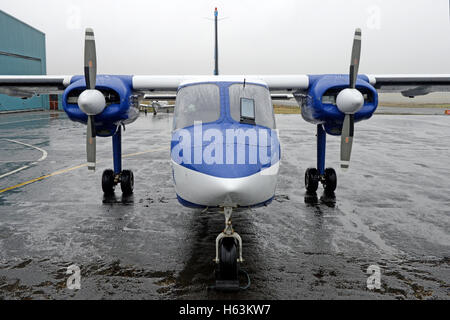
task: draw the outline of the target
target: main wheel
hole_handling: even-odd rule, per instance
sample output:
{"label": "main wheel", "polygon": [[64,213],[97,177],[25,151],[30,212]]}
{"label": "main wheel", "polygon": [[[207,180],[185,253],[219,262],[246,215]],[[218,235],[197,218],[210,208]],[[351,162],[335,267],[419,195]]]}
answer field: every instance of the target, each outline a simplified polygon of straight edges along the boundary
{"label": "main wheel", "polygon": [[325,171],[325,181],[324,186],[325,192],[330,193],[334,192],[336,190],[337,186],[337,176],[335,170],[331,168],[327,168]]}
{"label": "main wheel", "polygon": [[127,195],[131,195],[133,193],[134,187],[134,176],[133,172],[128,170],[124,170],[121,175],[121,187],[123,194]]}
{"label": "main wheel", "polygon": [[219,265],[218,276],[217,274],[219,280],[238,280],[238,261],[237,263],[238,256],[238,252],[236,240],[233,238],[223,238],[219,244]]}
{"label": "main wheel", "polygon": [[114,171],[112,170],[106,170],[103,172],[102,179],[102,188],[104,193],[106,194],[110,194],[114,193],[115,181],[114,182],[115,178]]}
{"label": "main wheel", "polygon": [[310,168],[306,170],[305,177],[305,185],[307,192],[312,193],[316,192],[318,188],[319,180],[319,173],[317,169],[313,168]]}

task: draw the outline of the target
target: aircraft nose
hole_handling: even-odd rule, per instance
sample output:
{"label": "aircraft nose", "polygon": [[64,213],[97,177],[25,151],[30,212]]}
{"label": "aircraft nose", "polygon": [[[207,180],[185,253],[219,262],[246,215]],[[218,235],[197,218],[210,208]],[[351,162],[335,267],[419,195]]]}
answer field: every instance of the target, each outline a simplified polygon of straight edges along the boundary
{"label": "aircraft nose", "polygon": [[272,174],[268,174],[270,168],[277,167],[280,159],[280,148],[277,134],[272,136],[270,129],[248,130],[256,127],[250,125],[243,130],[241,125],[231,131],[227,131],[228,128],[220,127],[220,131],[217,127],[210,131],[206,130],[209,126],[203,126],[203,130],[202,139],[191,139],[195,134],[195,129],[187,130],[180,134],[182,138],[176,137],[172,138],[172,158],[175,184],[179,194],[183,194],[190,199],[197,199],[202,204],[206,203],[210,206],[221,206],[227,199],[241,205],[258,200],[265,201],[270,193],[274,191],[274,181],[273,176],[277,177],[278,169]]}
{"label": "aircraft nose", "polygon": [[210,207],[215,207],[227,205],[246,206],[253,206],[267,202],[273,197],[275,190],[279,167],[279,162],[269,168],[252,175],[236,178],[223,178],[206,174],[200,171],[196,171],[189,169],[184,166],[172,162],[174,176],[175,186],[179,198],[196,205]]}

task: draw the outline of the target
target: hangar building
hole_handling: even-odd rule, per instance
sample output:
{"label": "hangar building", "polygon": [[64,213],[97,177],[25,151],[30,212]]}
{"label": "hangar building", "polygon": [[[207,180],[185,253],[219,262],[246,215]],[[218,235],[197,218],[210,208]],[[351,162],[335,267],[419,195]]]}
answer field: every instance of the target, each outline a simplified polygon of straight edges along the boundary
{"label": "hangar building", "polygon": [[[0,11],[0,75],[46,75],[46,51],[45,34],[1,10]],[[42,96],[24,100],[4,95],[0,95],[0,112],[37,110],[50,109],[58,109],[59,96]]]}

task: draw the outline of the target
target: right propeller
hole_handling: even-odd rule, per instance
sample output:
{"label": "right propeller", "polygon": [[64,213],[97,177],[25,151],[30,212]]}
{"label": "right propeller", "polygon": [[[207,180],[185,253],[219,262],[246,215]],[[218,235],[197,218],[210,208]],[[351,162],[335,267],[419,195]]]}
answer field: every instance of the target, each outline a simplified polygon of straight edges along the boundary
{"label": "right propeller", "polygon": [[364,104],[364,98],[360,91],[356,89],[356,84],[358,75],[361,52],[361,46],[362,34],[361,29],[357,28],[355,32],[350,69],[350,83],[349,88],[343,90],[338,94],[336,102],[338,109],[345,114],[341,137],[341,168],[345,170],[349,168],[351,156],[354,133],[355,113],[361,110]]}
{"label": "right propeller", "polygon": [[84,70],[86,85],[86,90],[82,92],[78,99],[78,104],[81,110],[88,116],[87,131],[87,140],[86,145],[88,166],[89,170],[95,170],[96,166],[96,142],[95,119],[95,115],[102,113],[106,106],[105,98],[102,92],[96,89],[97,65],[95,39],[93,29],[87,28],[85,35],[85,65]]}

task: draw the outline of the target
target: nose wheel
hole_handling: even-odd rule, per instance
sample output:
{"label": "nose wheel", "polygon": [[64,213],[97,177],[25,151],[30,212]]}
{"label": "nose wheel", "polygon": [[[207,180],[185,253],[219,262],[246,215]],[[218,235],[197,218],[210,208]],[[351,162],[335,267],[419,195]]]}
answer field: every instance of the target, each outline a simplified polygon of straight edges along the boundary
{"label": "nose wheel", "polygon": [[116,175],[113,170],[109,169],[103,172],[102,179],[102,189],[105,194],[110,194],[114,193],[115,188],[120,182],[122,193],[125,195],[132,195],[134,188],[134,175],[132,171],[128,170],[123,170],[120,174]]}
{"label": "nose wheel", "polygon": [[233,231],[231,220],[232,208],[230,207],[224,207],[225,219],[225,230],[216,238],[216,257],[214,261],[216,264],[216,282],[215,289],[221,291],[240,291],[239,276],[239,263],[243,263],[242,252],[242,240],[239,234]]}
{"label": "nose wheel", "polygon": [[222,238],[219,243],[219,262],[217,266],[216,273],[216,288],[219,287],[223,290],[239,290],[239,282],[238,277],[239,273],[238,258],[238,247],[235,238]]}
{"label": "nose wheel", "polygon": [[318,191],[319,182],[322,184],[326,193],[332,193],[336,190],[337,186],[337,175],[335,170],[331,168],[326,169],[322,176],[317,169],[313,168],[306,169],[305,178],[305,186],[308,193],[314,193]]}

